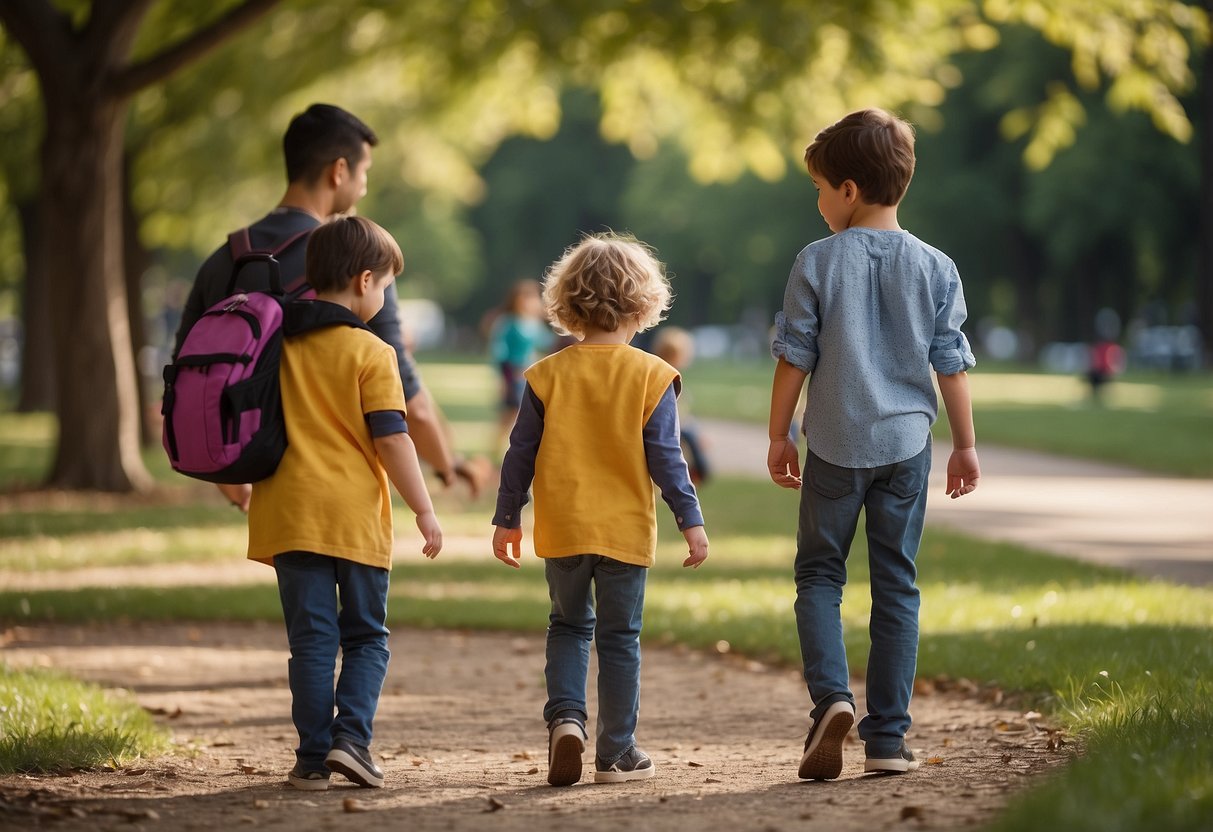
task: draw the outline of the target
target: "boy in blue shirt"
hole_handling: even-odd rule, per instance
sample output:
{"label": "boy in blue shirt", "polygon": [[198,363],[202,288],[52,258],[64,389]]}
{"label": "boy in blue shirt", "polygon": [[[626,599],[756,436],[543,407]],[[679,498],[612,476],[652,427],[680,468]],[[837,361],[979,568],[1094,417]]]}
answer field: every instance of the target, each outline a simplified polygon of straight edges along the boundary
{"label": "boy in blue shirt", "polygon": [[[795,608],[806,682],[815,707],[798,774],[803,779],[833,779],[841,774],[843,742],[856,718],[839,616],[847,557],[861,510],[865,510],[872,592],[871,647],[866,677],[867,713],[858,727],[866,752],[865,771],[901,773],[920,765],[903,741],[911,722],[908,710],[916,667],[919,604],[915,560],[922,532],[931,455],[930,428],[938,413],[930,370],[935,372],[950,424],[953,447],[947,470],[947,491],[954,499],[975,490],[980,476],[966,371],[976,363],[961,327],[967,314],[958,273],[951,259],[900,228],[896,212],[914,171],[914,134],[908,122],[872,108],[853,113],[820,132],[806,150],[805,162],[819,195],[818,207],[833,235],[809,245],[797,257],[787,285],[783,311],[777,315],[772,353],[776,360],[769,427],[768,470],[776,485],[801,491],[795,572],[797,595]],[[807,446],[803,477],[789,428],[800,392],[811,374],[803,423]]]}

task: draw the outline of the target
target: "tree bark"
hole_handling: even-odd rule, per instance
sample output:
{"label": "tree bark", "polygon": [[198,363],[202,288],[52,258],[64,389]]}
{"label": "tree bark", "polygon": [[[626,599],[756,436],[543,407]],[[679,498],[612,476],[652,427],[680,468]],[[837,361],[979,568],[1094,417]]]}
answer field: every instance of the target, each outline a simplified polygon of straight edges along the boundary
{"label": "tree bark", "polygon": [[139,232],[139,218],[131,201],[130,155],[124,155],[123,167],[122,202],[123,256],[125,287],[132,353],[136,370],[135,374],[140,417],[140,442],[143,447],[154,446],[160,442],[159,424],[150,418],[152,400],[155,393],[152,380],[142,371],[142,352],[148,345],[146,315],[143,305],[143,277],[152,264],[151,256],[142,243]]}
{"label": "tree bark", "polygon": [[1017,328],[1015,333],[1019,336],[1018,359],[1026,361],[1034,361],[1041,345],[1048,334],[1041,314],[1040,277],[1044,264],[1044,257],[1037,242],[1019,227],[1011,231],[1011,249],[1013,260],[1009,265],[1015,287]]}
{"label": "tree bark", "polygon": [[38,208],[36,200],[21,201],[16,207],[21,227],[23,249],[25,253],[25,278],[23,284],[21,317],[23,337],[20,374],[20,390],[16,411],[26,413],[53,410],[55,403],[55,380],[54,341],[51,322],[52,295],[41,259],[41,250],[38,245],[39,231],[37,218]]}
{"label": "tree bark", "polygon": [[[1198,265],[1196,279],[1197,323],[1203,343],[1203,362],[1205,366],[1213,366],[1213,49],[1207,47],[1202,57],[1203,66],[1200,78],[1200,123],[1196,132],[1200,142],[1201,178],[1198,229],[1199,244]],[[1209,15],[1213,17],[1213,0],[1205,0],[1204,6]]]}
{"label": "tree bark", "polygon": [[40,198],[41,249],[55,300],[52,317],[57,343],[57,396],[60,431],[56,455],[48,485],[69,489],[94,489],[119,492],[149,488],[153,484],[140,456],[139,430],[140,416],[130,335],[122,257],[122,142],[126,102],[98,100],[92,96],[45,96],[47,132],[42,155],[42,184]]}

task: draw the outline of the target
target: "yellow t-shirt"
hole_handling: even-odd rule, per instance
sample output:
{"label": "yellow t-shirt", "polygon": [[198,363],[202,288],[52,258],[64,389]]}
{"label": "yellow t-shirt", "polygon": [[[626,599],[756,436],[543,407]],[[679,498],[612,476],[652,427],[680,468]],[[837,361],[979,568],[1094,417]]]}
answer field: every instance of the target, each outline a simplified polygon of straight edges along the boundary
{"label": "yellow t-shirt", "polygon": [[384,410],[406,411],[396,355],[391,346],[370,331],[347,326],[332,326],[285,339],[280,369],[282,401],[289,445],[274,475],[254,485],[249,512],[249,558],[270,564],[277,553],[300,550],[327,555],[390,569],[393,534],[389,481],[376,452],[364,414]]}
{"label": "yellow t-shirt", "polygon": [[594,553],[635,565],[652,566],[657,538],[655,509],[656,489],[648,470],[642,430],[671,383],[679,376],[676,370],[661,359],[628,345],[575,344],[536,363],[524,373],[530,386],[544,406],[544,423],[532,487],[535,513],[534,548],[542,558]]}

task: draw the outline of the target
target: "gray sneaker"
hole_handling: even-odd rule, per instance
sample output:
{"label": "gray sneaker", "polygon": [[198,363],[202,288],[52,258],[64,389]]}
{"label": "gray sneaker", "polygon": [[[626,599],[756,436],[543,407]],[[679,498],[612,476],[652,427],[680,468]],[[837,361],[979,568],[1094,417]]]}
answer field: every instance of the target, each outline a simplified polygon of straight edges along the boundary
{"label": "gray sneaker", "polygon": [[650,778],[655,775],[655,767],[650,757],[637,747],[633,746],[611,766],[605,766],[600,758],[596,759],[595,783],[617,783]]}
{"label": "gray sneaker", "polygon": [[798,774],[799,778],[817,780],[834,779],[840,776],[843,764],[842,750],[844,741],[855,721],[854,707],[844,699],[830,704],[819,720],[814,722],[805,741],[804,751],[799,765]]}
{"label": "gray sneaker", "polygon": [[883,757],[876,757],[870,756],[866,758],[864,772],[901,773],[916,770],[920,765],[912,753],[903,743],[901,748],[896,754]]}
{"label": "gray sneaker", "polygon": [[364,788],[381,788],[384,783],[383,773],[375,764],[368,749],[357,745],[345,738],[337,738],[325,760],[325,765],[329,770],[343,775],[353,782]]}
{"label": "gray sneaker", "polygon": [[547,781],[554,786],[570,786],[580,781],[582,774],[582,758],[588,736],[581,720],[571,717],[556,718],[549,727],[549,767]]}

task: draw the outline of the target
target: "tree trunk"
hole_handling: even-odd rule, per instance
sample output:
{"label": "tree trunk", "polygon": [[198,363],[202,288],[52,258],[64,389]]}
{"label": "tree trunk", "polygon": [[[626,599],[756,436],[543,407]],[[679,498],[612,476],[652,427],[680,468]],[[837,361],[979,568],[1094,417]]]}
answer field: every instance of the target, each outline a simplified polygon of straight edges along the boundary
{"label": "tree trunk", "polygon": [[51,0],[2,0],[0,14],[6,33],[23,47],[38,77],[46,117],[37,218],[37,260],[51,297],[59,439],[48,486],[80,490],[126,491],[149,488],[153,482],[140,456],[140,410],[123,263],[123,141],[129,97],[195,61],[263,15],[281,0],[242,0],[208,23],[136,64],[127,61],[152,0],[99,0],[88,5],[88,16],[75,28],[79,16],[61,11]]}
{"label": "tree trunk", "polygon": [[[1199,94],[1201,123],[1196,130],[1200,142],[1201,178],[1198,228],[1199,246],[1198,264],[1196,280],[1197,323],[1203,343],[1204,366],[1213,365],[1213,49],[1207,48],[1202,57],[1203,64]],[[1205,0],[1206,11],[1213,16],[1213,0]]]}
{"label": "tree trunk", "polygon": [[153,482],[139,455],[139,407],[128,317],[122,256],[122,140],[126,107],[125,100],[97,100],[86,94],[45,96],[47,132],[43,147],[40,201],[40,248],[55,301],[52,318],[57,342],[57,411],[59,419],[59,440],[49,486],[121,492],[149,488]]}
{"label": "tree trunk", "polygon": [[1046,332],[1041,316],[1040,275],[1044,265],[1044,258],[1036,241],[1028,234],[1018,227],[1011,231],[1011,249],[1013,260],[1009,265],[1015,287],[1017,327],[1015,332],[1019,336],[1018,359],[1028,361],[1034,361]]}
{"label": "tree trunk", "polygon": [[55,402],[54,340],[51,322],[52,295],[41,259],[42,253],[38,243],[39,235],[37,202],[31,199],[17,204],[26,263],[22,297],[22,346],[20,380],[20,393],[16,408],[18,412],[36,412],[53,410]]}
{"label": "tree trunk", "polygon": [[140,442],[143,447],[157,445],[160,440],[159,423],[150,418],[153,391],[151,381],[143,371],[141,358],[144,348],[148,346],[147,337],[146,315],[143,306],[143,277],[152,264],[151,256],[142,243],[139,231],[139,220],[131,200],[130,157],[124,155],[122,191],[123,264],[132,353],[136,370],[135,374],[140,417]]}

